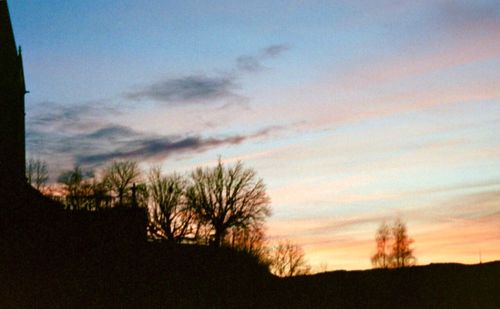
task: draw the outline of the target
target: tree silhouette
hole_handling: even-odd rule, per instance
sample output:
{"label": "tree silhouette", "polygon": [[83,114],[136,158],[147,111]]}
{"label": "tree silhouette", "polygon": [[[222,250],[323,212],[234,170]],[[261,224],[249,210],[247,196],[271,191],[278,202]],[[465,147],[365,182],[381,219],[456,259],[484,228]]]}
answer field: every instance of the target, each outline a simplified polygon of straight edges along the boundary
{"label": "tree silhouette", "polygon": [[414,241],[408,236],[406,224],[399,218],[394,221],[393,226],[389,227],[384,221],[380,226],[376,234],[376,253],[372,256],[371,261],[374,268],[398,268],[416,265],[416,259],[413,255],[413,249],[409,247]]}
{"label": "tree silhouette", "polygon": [[394,223],[392,230],[393,243],[391,257],[391,262],[393,267],[397,268],[411,266],[415,265],[416,261],[415,257],[413,255],[413,249],[409,247],[413,243],[413,239],[408,237],[406,224],[402,220],[398,218]]}
{"label": "tree silhouette", "polygon": [[107,187],[118,196],[118,205],[123,206],[126,198],[131,198],[131,190],[135,182],[139,181],[140,173],[137,162],[133,161],[115,161],[105,170],[104,175],[104,181]]}
{"label": "tree silhouette", "polygon": [[234,227],[229,230],[227,237],[227,242],[234,248],[248,253],[252,255],[257,257],[262,262],[266,262],[268,255],[268,250],[266,246],[264,228],[261,223],[255,223],[245,228]]}
{"label": "tree silhouette", "polygon": [[288,277],[307,274],[310,272],[310,268],[307,264],[305,258],[304,253],[301,247],[288,241],[284,241],[279,243],[273,250],[270,256],[270,260],[271,272],[278,276],[283,277]]}
{"label": "tree silhouette", "polygon": [[177,174],[162,176],[160,168],[153,168],[148,175],[149,183],[148,187],[150,194],[152,204],[150,214],[150,231],[154,236],[177,242],[179,242],[185,238],[187,234],[191,232],[190,228],[193,220],[193,214],[186,201],[185,194],[187,186],[187,181]]}
{"label": "tree silhouette", "polygon": [[47,163],[39,159],[30,158],[26,163],[26,178],[28,183],[32,185],[35,189],[39,190],[43,189],[49,177]]}
{"label": "tree silhouette", "polygon": [[82,170],[79,166],[75,166],[73,169],[62,173],[58,178],[58,182],[63,184],[65,192],[65,196],[64,203],[69,209],[74,210],[86,208],[87,210],[89,207],[89,202],[87,197],[91,194],[92,190],[91,184],[88,181],[93,175],[91,171],[86,171]]}
{"label": "tree silhouette", "polygon": [[219,157],[217,166],[213,168],[197,168],[191,175],[191,179],[192,183],[187,190],[187,197],[189,205],[196,213],[199,220],[210,225],[213,230],[213,244],[219,247],[224,243],[226,234],[230,228],[240,228],[244,229],[249,227],[255,223],[262,222],[270,215],[269,198],[265,190],[265,185],[261,179],[256,179],[256,175],[255,170],[244,168],[241,162],[232,167],[225,167]]}
{"label": "tree silhouette", "polygon": [[390,265],[390,252],[389,254],[390,249],[391,231],[390,227],[384,221],[377,230],[376,237],[376,253],[372,256],[371,260],[373,267],[380,268],[388,268]]}

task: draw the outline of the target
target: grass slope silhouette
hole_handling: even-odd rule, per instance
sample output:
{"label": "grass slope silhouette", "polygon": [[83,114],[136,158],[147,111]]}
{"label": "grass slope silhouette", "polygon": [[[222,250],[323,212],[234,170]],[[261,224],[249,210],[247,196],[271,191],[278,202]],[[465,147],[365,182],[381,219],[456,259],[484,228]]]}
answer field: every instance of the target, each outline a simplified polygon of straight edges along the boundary
{"label": "grass slope silhouette", "polygon": [[245,307],[300,308],[330,308],[385,307],[412,308],[435,307],[472,308],[500,308],[500,262],[477,265],[443,264],[388,270],[379,269],[363,271],[338,271],[306,276],[279,278],[270,275],[267,268],[250,255],[227,248],[148,242],[145,236],[146,217],[138,210],[133,211],[118,209],[97,213],[66,211],[58,204],[44,197],[35,190],[27,187],[19,191],[2,192],[0,216],[1,229],[0,282],[0,308],[119,307],[147,308],[194,307],[239,308]]}

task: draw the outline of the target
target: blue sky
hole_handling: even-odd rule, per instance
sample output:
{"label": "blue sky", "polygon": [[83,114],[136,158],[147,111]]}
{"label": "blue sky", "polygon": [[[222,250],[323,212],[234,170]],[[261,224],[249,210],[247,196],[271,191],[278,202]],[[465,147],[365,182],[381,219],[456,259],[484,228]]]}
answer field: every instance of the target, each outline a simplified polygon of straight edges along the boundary
{"label": "blue sky", "polygon": [[77,163],[98,168],[116,159],[137,159],[145,169],[159,163],[168,171],[188,172],[195,166],[213,164],[220,153],[228,163],[239,160],[256,169],[267,185],[274,214],[267,224],[270,241],[287,238],[302,245],[313,268],[327,262],[329,269],[369,268],[374,246],[373,235],[380,222],[400,216],[407,222],[419,262],[477,262],[479,250],[484,260],[500,259],[500,111],[500,5],[495,1],[254,1],[246,3],[231,1],[24,1],[9,2],[17,41],[23,48],[28,90],[27,102],[28,154],[46,160],[53,176]]}

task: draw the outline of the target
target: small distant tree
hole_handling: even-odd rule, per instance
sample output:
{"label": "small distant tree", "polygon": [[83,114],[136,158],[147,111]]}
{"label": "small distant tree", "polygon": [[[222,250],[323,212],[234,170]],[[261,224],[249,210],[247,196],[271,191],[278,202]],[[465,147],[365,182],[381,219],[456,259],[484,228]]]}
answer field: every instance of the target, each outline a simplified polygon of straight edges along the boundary
{"label": "small distant tree", "polygon": [[392,230],[393,243],[392,247],[391,260],[392,267],[399,268],[404,267],[411,266],[415,265],[416,261],[415,257],[413,255],[413,249],[409,247],[413,243],[413,239],[409,238],[406,225],[402,220],[398,218],[394,223]]}
{"label": "small distant tree", "polygon": [[279,243],[272,251],[270,255],[270,264],[271,272],[276,275],[282,277],[289,277],[299,275],[304,275],[310,273],[310,266],[308,266],[306,262],[304,253],[301,247],[288,241],[284,241]]}
{"label": "small distant tree", "polygon": [[48,180],[49,176],[48,171],[48,167],[46,162],[39,159],[30,158],[26,163],[26,174],[27,182],[31,185],[38,190],[42,190],[45,186]]}
{"label": "small distant tree", "polygon": [[416,259],[413,254],[414,250],[410,247],[413,242],[413,240],[408,236],[406,224],[399,218],[394,221],[393,226],[388,226],[385,222],[381,224],[376,234],[376,253],[372,256],[371,261],[374,268],[398,268],[416,265]]}
{"label": "small distant tree", "polygon": [[137,162],[133,161],[115,161],[105,170],[104,177],[104,181],[108,188],[118,196],[118,205],[122,207],[127,199],[130,203],[131,194],[131,190],[134,183],[139,182],[140,178],[140,171]]}
{"label": "small distant tree", "polygon": [[224,242],[229,229],[234,228],[245,229],[256,223],[262,222],[270,215],[269,198],[266,192],[264,183],[261,179],[257,179],[255,171],[244,167],[240,161],[234,167],[225,167],[219,157],[217,166],[213,168],[197,168],[191,175],[191,184],[187,191],[187,198],[189,205],[195,212],[197,217],[201,222],[209,224],[213,230],[213,245],[220,247]]}
{"label": "small distant tree", "polygon": [[186,201],[185,195],[187,184],[186,180],[176,174],[162,176],[160,168],[153,168],[148,175],[149,183],[148,187],[151,199],[150,220],[150,231],[154,236],[167,239],[171,241],[178,242],[182,241],[191,230],[190,229],[192,223],[193,215]]}
{"label": "small distant tree", "polygon": [[386,268],[390,267],[390,250],[391,230],[389,226],[384,221],[377,231],[375,239],[376,241],[376,253],[372,256],[371,260],[373,267],[378,268]]}

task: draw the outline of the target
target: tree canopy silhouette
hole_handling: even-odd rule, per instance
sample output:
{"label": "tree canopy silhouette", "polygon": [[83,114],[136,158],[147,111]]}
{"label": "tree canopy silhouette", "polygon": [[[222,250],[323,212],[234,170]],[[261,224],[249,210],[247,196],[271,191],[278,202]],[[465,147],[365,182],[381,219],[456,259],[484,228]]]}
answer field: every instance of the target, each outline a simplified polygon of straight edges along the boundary
{"label": "tree canopy silhouette", "polygon": [[392,266],[397,268],[415,265],[416,261],[415,257],[413,255],[413,249],[409,247],[413,243],[413,239],[409,238],[407,230],[406,224],[398,218],[394,223],[392,230],[393,242],[391,257]]}
{"label": "tree canopy silhouette", "polygon": [[266,192],[264,183],[261,179],[257,179],[254,169],[245,168],[240,161],[231,167],[226,167],[219,158],[217,165],[213,168],[197,168],[191,175],[191,184],[187,191],[187,196],[188,202],[197,215],[199,219],[210,225],[213,230],[213,244],[220,247],[224,242],[227,234],[230,228],[247,228],[255,223],[263,222],[270,214],[269,204],[270,200]]}
{"label": "tree canopy silhouette", "polygon": [[133,161],[114,161],[105,171],[104,181],[108,188],[118,196],[118,200],[119,206],[123,206],[126,199],[131,198],[131,190],[135,182],[139,181],[140,171],[137,162]]}
{"label": "tree canopy silhouette", "polygon": [[46,162],[39,159],[30,158],[26,163],[26,176],[27,182],[33,186],[36,190],[42,190],[46,184],[48,180],[49,176],[48,171],[48,167]]}
{"label": "tree canopy silhouette", "polygon": [[376,243],[376,253],[372,256],[371,261],[373,266],[377,268],[386,268],[390,267],[390,246],[391,230],[387,223],[383,222],[379,227],[377,231],[375,239]]}
{"label": "tree canopy silhouette", "polygon": [[193,220],[193,214],[186,201],[185,195],[187,186],[186,180],[178,174],[162,175],[160,168],[152,168],[148,176],[149,183],[148,187],[151,199],[151,213],[150,232],[157,237],[164,238],[172,241],[179,242],[183,240],[187,234],[191,232],[190,228]]}
{"label": "tree canopy silhouette", "polygon": [[413,255],[414,250],[410,247],[414,240],[408,237],[406,224],[399,218],[394,221],[392,227],[383,222],[378,229],[375,237],[376,245],[376,253],[372,256],[371,261],[374,268],[398,268],[416,265],[416,259]]}
{"label": "tree canopy silhouette", "polygon": [[299,275],[304,275],[310,273],[310,268],[306,262],[304,253],[301,247],[288,241],[279,242],[277,246],[273,249],[270,255],[270,264],[271,272],[278,276],[283,277],[289,277]]}
{"label": "tree canopy silhouette", "polygon": [[84,171],[80,166],[76,166],[71,170],[65,171],[58,177],[58,182],[62,184],[65,192],[64,201],[65,206],[72,210],[89,209],[92,202],[88,197],[92,195],[93,187],[90,180],[93,176],[92,171]]}

